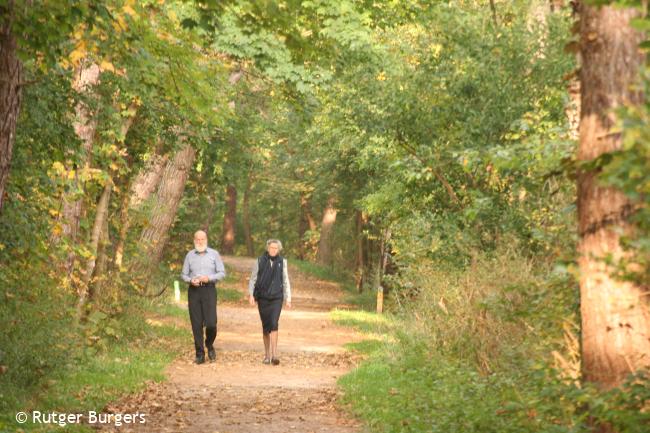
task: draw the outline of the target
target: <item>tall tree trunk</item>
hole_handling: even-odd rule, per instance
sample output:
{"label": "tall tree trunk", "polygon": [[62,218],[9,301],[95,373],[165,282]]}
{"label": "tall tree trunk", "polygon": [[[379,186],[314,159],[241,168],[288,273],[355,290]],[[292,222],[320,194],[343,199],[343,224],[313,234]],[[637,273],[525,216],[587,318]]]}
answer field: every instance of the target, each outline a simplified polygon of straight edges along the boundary
{"label": "tall tree trunk", "polygon": [[[79,175],[80,170],[88,170],[90,166],[92,157],[92,149],[97,126],[97,122],[89,106],[83,101],[79,101],[75,109],[75,118],[73,125],[76,134],[82,143],[83,156],[81,163],[82,167],[75,168],[75,177],[74,181],[77,187],[73,189],[78,190],[83,189],[83,184]],[[71,243],[76,242],[78,235],[81,213],[82,215],[82,200],[73,196],[74,193],[64,194],[62,215],[63,219],[63,235],[69,239]],[[86,66],[81,65],[77,71],[75,79],[73,83],[73,88],[80,94],[87,92],[99,82],[100,70],[99,66],[95,64],[90,64]]]}
{"label": "tall tree trunk", "polygon": [[311,211],[310,201],[310,197],[306,191],[301,191],[300,196],[300,200],[301,214],[298,228],[299,250],[299,259],[304,260],[307,256],[307,249],[311,247],[311,243],[304,238],[308,230],[313,232],[317,229],[317,225]]}
{"label": "tall tree trunk", "polygon": [[[151,272],[159,263],[179,206],[184,191],[185,185],[195,158],[196,152],[189,144],[176,153],[173,159],[166,164],[157,190],[148,225],[142,231],[139,242],[141,251],[137,261],[138,265],[137,270],[144,272]],[[135,277],[140,278],[149,276],[140,274]]]}
{"label": "tall tree trunk", "polygon": [[252,190],[253,176],[252,172],[248,175],[246,187],[244,194],[242,206],[242,220],[244,232],[245,241],[247,250],[247,255],[252,258],[255,254],[255,252],[252,237],[250,223],[250,207],[249,203],[251,190]]}
{"label": "tall tree trunk", "polygon": [[355,210],[356,230],[356,249],[355,272],[355,285],[360,294],[362,292],[365,278],[365,265],[364,237],[363,232],[366,221],[365,215],[359,210]]}
{"label": "tall tree trunk", "polygon": [[229,183],[226,190],[226,210],[224,214],[224,218],[221,243],[221,251],[225,254],[233,254],[235,243],[235,232],[236,214],[237,192],[235,186]]}
{"label": "tall tree trunk", "polygon": [[[627,374],[650,364],[650,317],[647,292],[635,284],[614,279],[611,275],[613,268],[605,263],[606,258],[620,259],[626,255],[619,242],[621,234],[630,232],[629,214],[633,212],[631,204],[623,193],[614,188],[601,186],[598,181],[598,169],[581,169],[578,174],[579,259],[582,333],[582,366],[584,379],[607,389],[621,384]],[[617,120],[614,110],[626,104],[641,104],[644,96],[634,87],[645,59],[638,47],[644,36],[630,27],[629,20],[637,16],[636,10],[610,7],[597,8],[582,4],[580,12],[581,64],[580,72],[582,104],[578,160],[583,163],[592,161],[603,154],[621,149],[621,134],[614,129]],[[607,426],[601,426],[600,431],[610,431]]]}
{"label": "tall tree trunk", "polygon": [[98,202],[93,226],[91,234],[90,249],[91,256],[87,259],[85,273],[82,278],[82,284],[79,288],[79,295],[77,307],[79,315],[81,315],[84,307],[89,296],[91,283],[96,264],[96,260],[101,236],[108,217],[108,210],[113,184],[112,180],[108,179]]}
{"label": "tall tree trunk", "polygon": [[492,15],[493,25],[494,23],[495,28],[498,28],[498,19],[496,7],[494,1],[495,0],[490,0],[489,2]]}
{"label": "tall tree trunk", "polygon": [[17,56],[17,43],[16,38],[11,29],[14,18],[14,1],[10,0],[4,7],[0,7],[0,12],[2,16],[2,22],[0,26],[0,155],[0,214],[4,202],[5,188],[7,183],[10,170],[13,148],[15,141],[16,126],[22,102],[23,69],[22,64]]}
{"label": "tall tree trunk", "polygon": [[105,218],[99,242],[97,257],[97,262],[93,276],[94,282],[90,289],[90,298],[99,298],[101,290],[105,282],[105,277],[109,263],[108,254],[108,249],[111,243],[110,237],[109,226],[108,222],[110,218]]}
{"label": "tall tree trunk", "polygon": [[120,217],[120,229],[115,251],[115,256],[114,263],[118,268],[122,266],[123,262],[124,249],[131,222],[129,215],[130,211],[136,209],[143,203],[147,201],[155,191],[159,184],[165,167],[168,161],[167,157],[154,154],[143,168],[139,172],[131,184],[128,194],[125,194],[122,201]]}
{"label": "tall tree trunk", "polygon": [[[95,217],[93,227],[91,232],[90,251],[91,255],[86,262],[86,271],[82,278],[81,292],[79,297],[78,306],[79,313],[81,313],[88,298],[92,297],[95,293],[95,282],[96,278],[102,270],[98,268],[97,264],[105,265],[106,257],[105,246],[108,235],[108,211],[114,184],[111,174],[106,182],[101,196],[96,207]],[[123,144],[127,133],[134,122],[135,116],[132,115],[124,119],[120,128],[120,134],[118,137],[118,141]],[[130,107],[131,111],[135,113],[137,106],[133,102]]]}
{"label": "tall tree trunk", "polygon": [[326,207],[323,213],[321,228],[320,239],[318,248],[317,259],[318,263],[324,265],[328,266],[332,264],[333,255],[332,246],[332,239],[333,227],[336,220],[337,213],[336,204],[336,198],[333,196],[329,196]]}

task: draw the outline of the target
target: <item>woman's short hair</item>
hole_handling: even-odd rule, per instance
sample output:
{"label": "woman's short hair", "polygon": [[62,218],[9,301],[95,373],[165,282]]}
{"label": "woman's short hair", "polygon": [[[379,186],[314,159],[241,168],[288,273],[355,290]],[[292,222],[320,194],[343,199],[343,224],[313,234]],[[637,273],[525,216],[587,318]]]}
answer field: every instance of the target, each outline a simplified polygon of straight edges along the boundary
{"label": "woman's short hair", "polygon": [[281,241],[277,239],[269,239],[268,241],[267,239],[266,245],[267,249],[271,244],[277,244],[279,248],[280,252],[283,248]]}

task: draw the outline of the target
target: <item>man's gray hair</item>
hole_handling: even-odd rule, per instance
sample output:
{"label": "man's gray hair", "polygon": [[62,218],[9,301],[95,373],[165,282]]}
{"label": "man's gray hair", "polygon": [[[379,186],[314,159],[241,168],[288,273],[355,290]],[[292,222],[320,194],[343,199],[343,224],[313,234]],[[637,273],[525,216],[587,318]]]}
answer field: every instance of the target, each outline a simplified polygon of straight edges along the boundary
{"label": "man's gray hair", "polygon": [[274,243],[278,245],[280,252],[283,248],[281,241],[277,239],[268,239],[266,243],[267,248],[272,244]]}

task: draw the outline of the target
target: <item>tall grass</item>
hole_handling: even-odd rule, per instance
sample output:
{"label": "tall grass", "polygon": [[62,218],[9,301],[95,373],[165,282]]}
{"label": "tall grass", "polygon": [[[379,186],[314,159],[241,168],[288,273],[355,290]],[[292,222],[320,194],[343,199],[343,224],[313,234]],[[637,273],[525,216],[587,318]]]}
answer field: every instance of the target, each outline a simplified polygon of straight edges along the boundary
{"label": "tall grass", "polygon": [[[553,276],[551,265],[524,257],[514,246],[502,246],[495,254],[477,254],[470,267],[463,269],[427,262],[420,262],[406,268],[400,278],[418,288],[417,297],[411,301],[398,298],[399,314],[403,319],[404,335],[426,342],[431,351],[472,363],[482,374],[488,374],[503,368],[513,368],[529,358],[547,359],[553,350],[568,352],[571,348],[565,348],[563,323],[576,323],[577,291],[573,282],[565,276]],[[399,290],[394,295],[401,296]]]}
{"label": "tall grass", "polygon": [[[575,283],[570,276],[553,273],[551,264],[524,257],[514,245],[503,245],[491,254],[477,254],[468,269],[461,269],[427,260],[406,264],[395,280],[397,288],[393,293],[390,327],[371,313],[334,317],[339,323],[353,326],[368,334],[370,341],[350,348],[369,354],[368,359],[338,382],[344,391],[342,400],[354,414],[364,419],[372,432],[504,433],[541,432],[589,432],[584,402],[593,400],[591,391],[575,386],[575,336],[568,338],[576,321],[577,308]],[[377,343],[377,334],[383,335],[381,343]],[[640,432],[639,428],[624,431]]]}

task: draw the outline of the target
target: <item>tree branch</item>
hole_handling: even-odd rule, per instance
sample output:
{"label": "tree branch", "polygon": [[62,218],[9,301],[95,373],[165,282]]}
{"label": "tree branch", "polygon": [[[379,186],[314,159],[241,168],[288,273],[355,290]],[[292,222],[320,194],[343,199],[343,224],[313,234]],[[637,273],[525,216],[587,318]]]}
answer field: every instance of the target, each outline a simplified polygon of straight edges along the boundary
{"label": "tree branch", "polygon": [[460,201],[453,188],[438,169],[431,166],[428,162],[418,155],[416,149],[412,146],[407,143],[402,137],[398,131],[397,138],[397,143],[412,156],[415,158],[432,172],[436,178],[443,186],[446,190],[451,200],[456,204],[460,204]]}
{"label": "tree branch", "polygon": [[495,5],[494,0],[490,0],[489,2],[490,4],[490,8],[492,12],[492,18],[496,29],[498,26],[498,24],[497,13]]}

